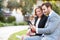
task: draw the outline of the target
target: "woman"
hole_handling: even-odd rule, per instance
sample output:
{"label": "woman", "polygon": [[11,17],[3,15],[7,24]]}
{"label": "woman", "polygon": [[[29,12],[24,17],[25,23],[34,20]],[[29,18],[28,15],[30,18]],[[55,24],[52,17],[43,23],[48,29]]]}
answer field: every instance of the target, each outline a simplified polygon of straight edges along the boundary
{"label": "woman", "polygon": [[[38,6],[35,10],[35,16],[36,14],[35,21],[34,25],[31,25],[30,24],[31,30],[31,31],[27,33],[30,35],[39,35],[39,36],[43,34],[37,34],[38,27],[39,28],[44,28],[46,22],[48,17],[43,14],[41,6]],[[33,26],[37,29],[36,30],[35,32],[34,28],[31,27]],[[31,34],[32,33],[34,34]]]}
{"label": "woman", "polygon": [[[44,28],[46,22],[48,17],[43,14],[41,6],[38,6],[35,10],[35,16],[36,14],[34,25],[32,24],[31,23],[30,28],[28,32],[27,31],[27,36],[33,37],[34,36],[41,36],[43,34],[37,34],[38,32],[38,28]],[[26,39],[28,37],[23,38],[25,37],[22,37],[22,40]]]}

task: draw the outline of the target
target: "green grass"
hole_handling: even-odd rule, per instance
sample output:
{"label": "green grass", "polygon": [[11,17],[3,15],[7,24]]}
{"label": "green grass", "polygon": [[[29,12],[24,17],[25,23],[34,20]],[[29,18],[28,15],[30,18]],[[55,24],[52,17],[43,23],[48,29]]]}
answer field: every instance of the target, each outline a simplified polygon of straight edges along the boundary
{"label": "green grass", "polygon": [[16,35],[21,35],[19,36],[24,35],[25,35],[27,31],[28,30],[25,30],[18,32],[11,35],[8,39],[9,40],[21,40],[17,38]]}

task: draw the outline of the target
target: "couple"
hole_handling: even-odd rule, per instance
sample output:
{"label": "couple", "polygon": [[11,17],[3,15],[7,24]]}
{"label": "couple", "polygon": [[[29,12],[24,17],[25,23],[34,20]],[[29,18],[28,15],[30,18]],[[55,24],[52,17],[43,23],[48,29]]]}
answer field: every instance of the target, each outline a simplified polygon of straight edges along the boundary
{"label": "couple", "polygon": [[[52,5],[48,2],[47,3],[43,3],[41,7],[37,7],[35,10],[35,13],[37,17],[35,19],[35,24],[34,25],[30,25],[31,27],[31,31],[34,33],[33,36],[28,36],[23,38],[25,39],[22,40],[60,40],[60,16],[53,11],[52,9]],[[44,14],[43,15],[43,13],[44,13]]]}

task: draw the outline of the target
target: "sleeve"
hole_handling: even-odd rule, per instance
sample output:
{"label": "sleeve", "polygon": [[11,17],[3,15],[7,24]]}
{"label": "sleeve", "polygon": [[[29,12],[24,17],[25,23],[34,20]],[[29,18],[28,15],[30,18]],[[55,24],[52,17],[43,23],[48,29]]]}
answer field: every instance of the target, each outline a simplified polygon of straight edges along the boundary
{"label": "sleeve", "polygon": [[54,32],[58,26],[59,22],[60,21],[56,18],[52,17],[49,22],[48,26],[45,28],[38,28],[38,34],[48,34]]}

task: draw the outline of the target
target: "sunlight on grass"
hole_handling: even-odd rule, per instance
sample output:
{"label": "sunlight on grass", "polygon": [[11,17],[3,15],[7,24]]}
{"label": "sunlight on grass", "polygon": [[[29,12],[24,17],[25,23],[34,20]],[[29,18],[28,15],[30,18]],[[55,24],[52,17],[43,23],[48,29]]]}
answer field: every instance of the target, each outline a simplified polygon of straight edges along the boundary
{"label": "sunlight on grass", "polygon": [[28,30],[25,30],[18,32],[11,35],[8,39],[9,40],[21,40],[17,38],[16,35],[21,35],[19,36],[24,35],[25,35],[27,31]]}

